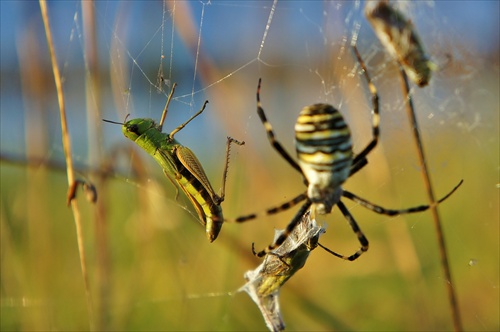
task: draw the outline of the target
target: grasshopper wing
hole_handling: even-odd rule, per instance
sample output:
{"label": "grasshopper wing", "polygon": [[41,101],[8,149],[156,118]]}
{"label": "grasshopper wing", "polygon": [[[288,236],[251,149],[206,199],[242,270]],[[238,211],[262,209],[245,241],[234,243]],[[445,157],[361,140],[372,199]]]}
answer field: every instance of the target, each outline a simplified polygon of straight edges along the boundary
{"label": "grasshopper wing", "polygon": [[193,152],[188,148],[184,146],[178,146],[175,151],[178,158],[182,165],[188,169],[193,176],[197,179],[210,194],[213,199],[216,195],[211,185],[201,164]]}

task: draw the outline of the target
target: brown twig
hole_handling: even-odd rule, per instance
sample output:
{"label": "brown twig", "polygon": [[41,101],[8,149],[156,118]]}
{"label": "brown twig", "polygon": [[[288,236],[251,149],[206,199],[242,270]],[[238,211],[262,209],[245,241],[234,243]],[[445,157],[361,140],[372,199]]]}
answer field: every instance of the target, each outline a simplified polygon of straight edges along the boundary
{"label": "brown twig", "polygon": [[[70,188],[75,181],[75,177],[71,155],[71,144],[68,129],[65,108],[65,102],[59,68],[54,48],[46,1],[44,0],[39,0],[41,11],[43,21],[51,60],[54,77],[57,93],[60,113],[62,134],[62,143],[65,156],[68,182]],[[85,250],[83,240],[80,212],[77,201],[73,199],[71,202],[71,206],[74,218],[76,229],[82,274],[84,282],[87,300],[87,305],[89,316],[90,327],[93,331],[93,308],[89,284],[87,269]]]}
{"label": "brown twig", "polygon": [[[95,1],[82,1],[83,32],[84,40],[85,81],[87,120],[88,144],[89,148],[88,161],[93,165],[102,162],[104,156],[102,145],[103,139],[101,106],[102,102],[99,56],[98,54],[97,31],[95,17]],[[103,178],[92,178],[100,192],[100,197],[93,210],[93,219],[96,250],[96,280],[95,287],[98,295],[95,299],[96,314],[95,319],[95,329],[100,330],[108,330],[110,322],[110,302],[112,288],[111,283],[111,271],[109,245],[108,240],[109,236],[106,205],[107,189]]]}
{"label": "brown twig", "polygon": [[442,269],[445,276],[446,284],[452,317],[455,331],[463,331],[462,327],[459,309],[453,285],[447,254],[444,236],[435,198],[424,152],[423,144],[421,139],[420,134],[410,90],[408,78],[404,69],[400,65],[400,76],[402,80],[403,92],[406,97],[406,107],[411,128],[412,128],[414,139],[416,144],[420,167],[430,204],[430,210],[432,214],[436,231],[437,239],[438,243]]}

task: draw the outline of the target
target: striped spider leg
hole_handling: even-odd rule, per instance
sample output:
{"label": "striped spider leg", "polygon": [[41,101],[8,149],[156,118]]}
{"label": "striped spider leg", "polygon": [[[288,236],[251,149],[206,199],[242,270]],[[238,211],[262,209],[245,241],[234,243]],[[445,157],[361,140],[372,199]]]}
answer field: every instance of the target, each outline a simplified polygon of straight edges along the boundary
{"label": "striped spider leg", "polygon": [[[300,194],[292,200],[281,205],[267,210],[266,214],[273,214],[289,208],[297,204],[302,200],[306,200],[292,220],[274,243],[256,253],[252,245],[252,250],[256,256],[262,257],[282,244],[300,221],[303,215],[311,208],[313,213],[324,214],[330,213],[333,206],[337,205],[356,235],[361,246],[359,250],[349,256],[340,255],[328,249],[327,251],[343,259],[353,261],[368,249],[368,241],[355,220],[341,200],[342,196],[347,198],[377,213],[392,216],[402,214],[419,212],[427,210],[430,206],[426,205],[397,210],[383,208],[342,189],[342,184],[351,176],[367,164],[366,156],[377,146],[379,135],[379,98],[376,88],[372,82],[365,65],[355,46],[354,51],[368,85],[372,98],[372,139],[364,149],[357,155],[353,154],[350,130],[339,111],[329,104],[316,104],[304,107],[300,113],[295,126],[296,150],[298,162],[293,159],[276,138],[271,124],[266,117],[260,101],[260,79],[257,91],[257,111],[266,131],[269,142],[282,157],[294,168],[302,174],[308,187],[307,192]],[[258,214],[253,214],[236,219],[237,223],[256,218]],[[460,186],[461,181],[451,192],[441,199],[437,203],[444,201]]]}

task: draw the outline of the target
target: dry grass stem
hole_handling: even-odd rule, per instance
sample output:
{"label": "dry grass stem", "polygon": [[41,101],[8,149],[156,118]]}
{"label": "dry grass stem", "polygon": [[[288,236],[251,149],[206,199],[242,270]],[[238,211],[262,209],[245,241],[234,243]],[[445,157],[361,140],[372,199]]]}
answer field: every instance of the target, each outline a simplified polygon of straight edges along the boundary
{"label": "dry grass stem", "polygon": [[[62,140],[67,170],[68,185],[71,187],[75,181],[75,177],[71,155],[71,144],[68,129],[65,108],[65,102],[59,68],[54,48],[46,1],[44,0],[39,0],[40,6],[51,60],[54,77],[58,99],[60,113],[62,134]],[[71,206],[74,218],[76,229],[82,274],[84,281],[87,300],[87,305],[89,316],[90,327],[93,331],[93,309],[88,278],[86,258],[82,232],[81,220],[81,216],[77,201],[73,199],[71,202]]]}
{"label": "dry grass stem", "polygon": [[408,117],[413,134],[417,149],[420,167],[429,200],[431,213],[433,217],[439,249],[441,264],[446,282],[446,287],[448,295],[454,328],[455,331],[463,331],[460,314],[450,270],[443,231],[439,214],[437,208],[437,204],[433,190],[425,156],[423,145],[420,134],[410,90],[408,78],[404,69],[400,66],[400,76],[402,80],[403,93],[406,98],[407,111]]}

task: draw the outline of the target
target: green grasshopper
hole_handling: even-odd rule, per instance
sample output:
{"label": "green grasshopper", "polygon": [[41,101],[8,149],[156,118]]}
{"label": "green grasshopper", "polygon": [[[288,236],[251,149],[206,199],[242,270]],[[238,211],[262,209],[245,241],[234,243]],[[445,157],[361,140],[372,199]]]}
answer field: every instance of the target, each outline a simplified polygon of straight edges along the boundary
{"label": "green grasshopper", "polygon": [[199,111],[185,122],[173,130],[170,134],[162,133],[162,128],[167,112],[169,104],[175,90],[176,84],[174,84],[169,96],[159,124],[152,119],[138,118],[121,123],[107,120],[103,121],[122,125],[123,134],[152,156],[162,168],[165,175],[174,185],[178,191],[177,186],[181,188],[193,205],[199,217],[200,223],[205,227],[208,240],[212,242],[216,239],[222,227],[224,220],[221,204],[225,197],[225,185],[228,168],[231,142],[241,145],[245,144],[227,136],[225,164],[223,174],[222,185],[220,194],[215,193],[200,162],[191,150],[174,139],[174,135],[187,125],[191,121],[203,112],[208,102],[208,99]]}

